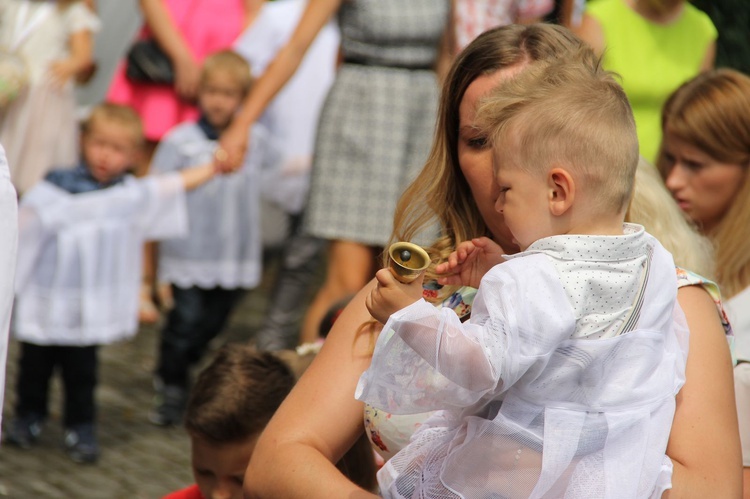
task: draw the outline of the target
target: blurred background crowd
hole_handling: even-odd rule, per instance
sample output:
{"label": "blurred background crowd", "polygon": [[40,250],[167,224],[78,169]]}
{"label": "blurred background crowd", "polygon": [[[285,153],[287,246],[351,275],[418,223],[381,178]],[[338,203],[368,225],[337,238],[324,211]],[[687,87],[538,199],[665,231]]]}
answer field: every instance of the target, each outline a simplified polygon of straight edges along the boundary
{"label": "blurred background crowd", "polygon": [[[393,234],[401,194],[430,158],[442,86],[457,55],[480,34],[497,26],[546,22],[568,27],[602,56],[604,68],[617,72],[634,111],[642,156],[650,170],[649,181],[667,189],[693,231],[701,235],[707,257],[693,268],[718,284],[734,333],[735,390],[745,467],[750,467],[750,179],[750,5],[746,0],[179,0],[0,0],[0,137],[21,211],[32,209],[42,221],[26,232],[22,215],[16,290],[20,297],[10,326],[14,368],[5,383],[3,445],[33,448],[46,423],[58,418],[64,427],[64,450],[77,463],[96,463],[103,452],[97,436],[109,430],[96,405],[97,371],[112,358],[98,359],[97,346],[129,342],[139,330],[159,331],[153,358],[153,404],[133,410],[158,427],[187,425],[194,451],[205,429],[196,415],[205,409],[190,390],[257,390],[269,407],[246,409],[260,414],[249,435],[260,431],[322,343],[346,303],[374,277]],[[40,227],[55,217],[42,208],[60,200],[39,187],[49,183],[74,196],[129,186],[134,179],[134,207],[103,197],[61,216],[53,258],[42,249],[48,238]],[[113,333],[85,337],[45,331],[46,324],[62,321],[55,292],[69,300],[73,287],[84,310],[98,309],[99,331],[114,323]],[[88,261],[63,260],[65,245],[90,218],[91,211],[111,219],[110,239],[87,243]],[[248,296],[264,295],[253,326],[233,331],[231,341],[254,347],[216,352],[233,317],[247,313]],[[365,488],[375,487],[370,471],[377,466],[365,437],[348,469],[350,477]],[[119,302],[102,306],[89,273],[109,276]],[[64,409],[48,408],[50,380],[59,370],[64,383]],[[175,207],[166,182],[148,179],[177,172],[185,207]],[[215,372],[218,364],[231,366],[244,360],[256,366],[241,374]],[[61,282],[75,272],[87,276],[66,288]],[[120,243],[139,253],[125,257],[112,248]],[[79,316],[63,318],[72,329],[83,329]],[[415,234],[417,242],[430,243],[432,233]]]}

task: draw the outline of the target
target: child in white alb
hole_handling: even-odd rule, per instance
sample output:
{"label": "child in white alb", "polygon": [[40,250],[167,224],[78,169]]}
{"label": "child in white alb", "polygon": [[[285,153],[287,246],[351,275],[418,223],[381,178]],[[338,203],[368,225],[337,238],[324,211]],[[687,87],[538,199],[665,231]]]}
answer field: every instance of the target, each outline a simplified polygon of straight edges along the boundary
{"label": "child in white alb", "polygon": [[497,217],[502,217],[522,251],[509,257],[487,237],[464,242],[437,269],[442,283],[478,286],[470,320],[463,324],[450,308],[437,309],[422,299],[421,279],[407,285],[396,281],[387,269],[377,272],[378,285],[366,300],[373,317],[386,324],[379,337],[370,369],[362,375],[356,398],[392,413],[405,414],[441,410],[419,429],[409,445],[388,462],[378,475],[384,497],[644,498],[669,486],[672,466],[665,453],[675,407],[675,396],[684,381],[688,329],[677,303],[672,256],[640,226],[623,223],[638,160],[638,147],[632,113],[621,87],[593,61],[583,55],[572,60],[533,65],[497,88],[478,111],[493,149]]}
{"label": "child in white alb", "polygon": [[[211,340],[223,329],[233,309],[245,290],[254,288],[260,282],[262,266],[262,247],[260,218],[261,172],[278,167],[281,162],[280,151],[261,124],[252,128],[249,146],[241,172],[236,175],[215,178],[201,189],[187,195],[189,230],[184,237],[160,242],[158,270],[161,282],[171,283],[174,305],[162,330],[157,369],[157,398],[155,406],[149,417],[154,424],[165,426],[179,423],[186,403],[189,387],[189,370],[202,356]],[[249,64],[238,54],[227,50],[210,55],[204,63],[198,91],[198,104],[202,114],[199,120],[178,125],[165,135],[154,154],[152,165],[155,172],[180,171],[205,162],[221,154],[217,140],[230,123],[252,83]]]}
{"label": "child in white alb", "polygon": [[143,140],[141,123],[136,113],[128,107],[102,103],[95,107],[83,127],[81,159],[77,167],[53,171],[23,196],[19,211],[19,246],[16,279],[16,300],[12,328],[21,345],[17,386],[16,414],[5,433],[5,441],[26,448],[34,443],[48,414],[48,390],[51,376],[59,367],[64,387],[65,450],[75,462],[96,462],[99,453],[95,432],[95,388],[97,380],[97,346],[131,338],[137,331],[137,303],[142,244],[147,240],[179,236],[187,231],[187,214],[184,192],[209,181],[215,174],[213,164],[207,163],[179,173],[135,179],[125,173],[134,165]]}

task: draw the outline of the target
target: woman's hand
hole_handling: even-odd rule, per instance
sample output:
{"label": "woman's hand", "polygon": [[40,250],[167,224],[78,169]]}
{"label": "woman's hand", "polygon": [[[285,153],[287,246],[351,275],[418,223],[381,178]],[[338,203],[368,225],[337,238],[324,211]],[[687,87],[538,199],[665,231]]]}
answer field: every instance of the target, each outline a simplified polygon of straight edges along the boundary
{"label": "woman's hand", "polygon": [[395,278],[389,269],[381,269],[376,274],[377,286],[373,289],[367,297],[365,303],[368,310],[372,317],[384,325],[392,314],[406,307],[419,300],[422,296],[422,286],[424,274],[408,284],[401,283]]}
{"label": "woman's hand", "polygon": [[200,78],[200,67],[191,55],[186,54],[173,60],[175,76],[174,88],[177,94],[183,99],[187,101],[194,101],[197,97]]}
{"label": "woman's hand", "polygon": [[436,272],[443,275],[437,279],[439,284],[468,286],[477,288],[483,276],[494,266],[504,261],[502,255],[506,252],[498,244],[485,236],[460,243],[454,252],[449,255],[448,261],[440,264],[436,268]]}

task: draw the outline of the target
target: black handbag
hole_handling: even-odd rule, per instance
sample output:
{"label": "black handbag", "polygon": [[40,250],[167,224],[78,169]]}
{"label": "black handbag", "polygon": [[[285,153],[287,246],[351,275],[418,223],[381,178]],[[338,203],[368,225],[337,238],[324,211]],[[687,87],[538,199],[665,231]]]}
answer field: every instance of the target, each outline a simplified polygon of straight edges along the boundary
{"label": "black handbag", "polygon": [[135,42],[129,50],[126,56],[126,65],[125,74],[128,80],[138,83],[167,84],[174,84],[174,69],[171,61],[154,39],[144,39]]}

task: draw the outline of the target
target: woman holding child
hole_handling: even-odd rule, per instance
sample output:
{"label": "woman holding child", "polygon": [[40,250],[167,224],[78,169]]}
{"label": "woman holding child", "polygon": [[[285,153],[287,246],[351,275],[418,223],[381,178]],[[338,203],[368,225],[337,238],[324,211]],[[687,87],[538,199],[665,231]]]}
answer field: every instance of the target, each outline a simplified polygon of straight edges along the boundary
{"label": "woman holding child", "polygon": [[750,77],[731,69],[720,69],[699,76],[681,86],[666,102],[662,117],[664,137],[657,163],[669,189],[682,210],[714,244],[716,274],[736,337],[735,352],[739,364],[734,369],[736,395],[743,454],[745,497],[750,497],[750,312],[750,182],[750,177],[747,172],[750,161]]}
{"label": "woman holding child", "polygon": [[[494,202],[497,194],[492,174],[491,153],[474,120],[477,101],[498,84],[522,69],[531,61],[555,60],[579,49],[582,43],[561,27],[536,25],[529,27],[512,26],[492,30],[479,37],[458,57],[446,81],[435,142],[426,167],[400,200],[395,223],[395,239],[410,240],[436,217],[441,224],[443,237],[428,248],[435,263],[444,262],[459,243],[487,234],[509,254],[518,251],[507,226],[495,216]],[[363,404],[352,399],[358,379],[370,365],[373,337],[380,328],[373,326],[364,301],[375,285],[371,283],[354,298],[336,322],[318,358],[280,409],[259,441],[246,477],[246,491],[250,496],[361,497],[368,496],[337,473],[333,464],[362,432]],[[695,354],[687,359],[687,382],[678,396],[675,417],[666,453],[674,466],[672,494],[687,492],[705,496],[728,496],[739,492],[739,460],[728,348],[714,303],[700,287],[691,286],[678,292],[691,331],[690,348]],[[450,301],[464,308],[471,294],[462,288]],[[453,289],[424,292],[438,303]],[[698,424],[708,433],[698,435],[692,429]],[[435,278],[434,267],[427,272],[426,280]]]}

